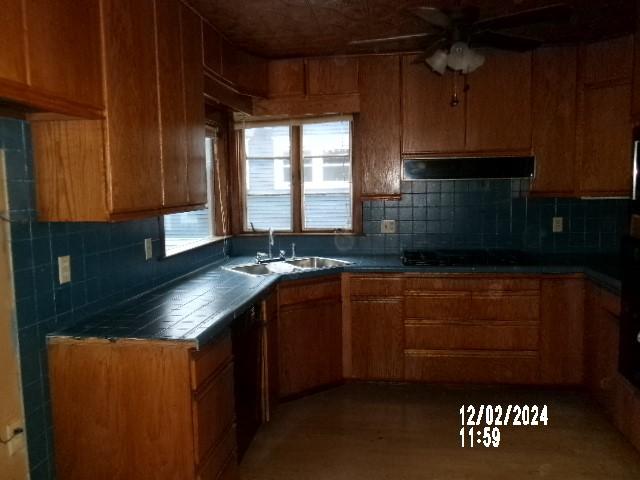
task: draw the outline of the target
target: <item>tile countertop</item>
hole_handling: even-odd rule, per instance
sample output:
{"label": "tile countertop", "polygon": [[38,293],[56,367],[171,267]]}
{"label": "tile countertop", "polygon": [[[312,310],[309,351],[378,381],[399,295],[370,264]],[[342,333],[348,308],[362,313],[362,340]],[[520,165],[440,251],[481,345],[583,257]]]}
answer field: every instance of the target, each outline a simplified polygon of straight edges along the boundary
{"label": "tile countertop", "polygon": [[279,281],[324,276],[342,272],[395,273],[444,273],[560,274],[583,273],[600,286],[618,294],[621,287],[620,264],[610,257],[576,256],[547,256],[533,259],[529,264],[514,266],[450,267],[411,267],[403,266],[398,256],[331,256],[353,263],[345,267],[280,275],[274,274],[258,277],[230,271],[221,268],[253,261],[251,257],[233,257],[207,266],[177,280],[108,309],[64,330],[50,334],[47,338],[78,338],[165,340],[189,342],[197,349],[214,338],[251,305],[265,296]]}

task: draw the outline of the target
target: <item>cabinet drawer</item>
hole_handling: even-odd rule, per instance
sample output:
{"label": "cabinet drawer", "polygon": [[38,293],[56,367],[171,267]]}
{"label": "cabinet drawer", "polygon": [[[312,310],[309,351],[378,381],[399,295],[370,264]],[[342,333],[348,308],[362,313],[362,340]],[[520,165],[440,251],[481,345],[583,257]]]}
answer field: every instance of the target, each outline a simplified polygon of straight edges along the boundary
{"label": "cabinet drawer", "polygon": [[198,389],[212,375],[223,367],[227,363],[232,359],[232,347],[230,335],[227,331],[222,338],[205,347],[205,348],[192,354],[191,363],[191,385],[193,390]]}
{"label": "cabinet drawer", "polygon": [[499,383],[526,384],[538,382],[538,358],[536,352],[508,352],[425,350],[406,350],[405,355],[405,379],[412,381],[443,382],[461,383],[465,382],[474,383]]}
{"label": "cabinet drawer", "polygon": [[305,303],[310,301],[341,297],[341,282],[339,278],[333,278],[326,281],[316,281],[318,280],[287,283],[279,287],[279,303],[281,307],[288,305],[300,303]]}
{"label": "cabinet drawer", "polygon": [[472,315],[471,304],[471,293],[463,291],[437,292],[437,291],[418,295],[409,295],[405,297],[405,318],[412,318],[437,319],[463,319],[468,318]]}
{"label": "cabinet drawer", "polygon": [[437,322],[411,323],[405,325],[405,349],[434,349],[453,350],[462,349],[485,350],[538,350],[538,326],[534,324],[508,324],[504,322],[481,322]]}
{"label": "cabinet drawer", "polygon": [[202,392],[195,397],[193,404],[193,409],[195,444],[195,453],[196,463],[201,464],[214,447],[221,441],[225,433],[233,423],[235,414],[234,403],[233,376],[233,365],[231,362],[222,372],[206,385]]}
{"label": "cabinet drawer", "polygon": [[471,310],[475,318],[492,320],[513,321],[531,321],[538,320],[540,315],[540,299],[539,292],[535,291],[527,291],[515,292],[503,291],[501,292],[495,291],[493,292],[474,292],[472,295]]}
{"label": "cabinet drawer", "polygon": [[407,277],[405,280],[405,290],[408,291],[473,291],[507,291],[530,290],[539,290],[540,287],[539,280],[527,278],[518,278],[491,276],[481,277],[475,275],[471,277],[460,276],[456,277]]}
{"label": "cabinet drawer", "polygon": [[380,276],[368,276],[366,277],[352,277],[350,280],[350,292],[351,296],[393,297],[403,296],[404,284],[403,279],[398,277]]}
{"label": "cabinet drawer", "polygon": [[202,464],[198,470],[198,480],[216,480],[227,465],[230,460],[235,462],[236,434],[235,425],[232,425],[219,444],[215,448],[211,454]]}

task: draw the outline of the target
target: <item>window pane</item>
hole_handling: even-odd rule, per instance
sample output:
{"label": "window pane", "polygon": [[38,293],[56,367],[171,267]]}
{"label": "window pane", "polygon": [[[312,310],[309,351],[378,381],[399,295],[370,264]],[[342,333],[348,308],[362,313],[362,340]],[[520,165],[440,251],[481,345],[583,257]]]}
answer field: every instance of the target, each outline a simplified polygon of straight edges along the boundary
{"label": "window pane", "polygon": [[206,137],[205,142],[206,162],[208,197],[208,202],[205,209],[190,212],[167,215],[163,218],[164,228],[165,255],[170,255],[177,252],[186,250],[191,247],[196,246],[209,239],[213,236],[213,205],[211,187],[213,183],[213,160],[215,144],[212,137]]}
{"label": "window pane", "polygon": [[292,230],[291,177],[290,140],[290,127],[284,127],[269,127],[248,129],[244,131],[245,141],[246,163],[246,230],[265,230],[272,227],[276,230]]}
{"label": "window pane", "polygon": [[303,171],[304,184],[303,189],[304,229],[352,229],[351,159],[350,147],[351,141],[350,121],[304,125],[302,142],[305,167]]}

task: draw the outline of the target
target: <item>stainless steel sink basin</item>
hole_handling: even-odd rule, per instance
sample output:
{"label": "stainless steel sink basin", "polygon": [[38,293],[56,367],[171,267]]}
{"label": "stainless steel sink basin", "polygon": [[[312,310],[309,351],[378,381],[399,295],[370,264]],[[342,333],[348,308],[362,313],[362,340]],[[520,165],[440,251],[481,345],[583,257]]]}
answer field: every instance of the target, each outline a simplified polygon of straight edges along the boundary
{"label": "stainless steel sink basin", "polygon": [[313,270],[334,268],[344,266],[349,264],[349,262],[321,257],[306,257],[302,258],[261,264],[246,264],[229,267],[224,267],[225,269],[236,272],[254,276],[262,276],[277,273],[292,273]]}
{"label": "stainless steel sink basin", "polygon": [[315,269],[334,268],[344,266],[349,264],[349,262],[338,260],[320,257],[310,257],[306,258],[302,258],[284,261],[287,263],[301,269]]}

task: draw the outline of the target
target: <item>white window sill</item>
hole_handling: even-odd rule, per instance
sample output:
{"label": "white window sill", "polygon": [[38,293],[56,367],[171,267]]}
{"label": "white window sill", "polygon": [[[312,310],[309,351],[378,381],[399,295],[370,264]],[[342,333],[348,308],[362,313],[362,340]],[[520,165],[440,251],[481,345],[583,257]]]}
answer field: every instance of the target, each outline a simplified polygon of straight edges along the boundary
{"label": "white window sill", "polygon": [[232,237],[228,236],[220,236],[218,237],[210,237],[206,238],[186,244],[180,247],[169,250],[167,251],[165,248],[165,253],[163,258],[170,258],[189,251],[219,242]]}

